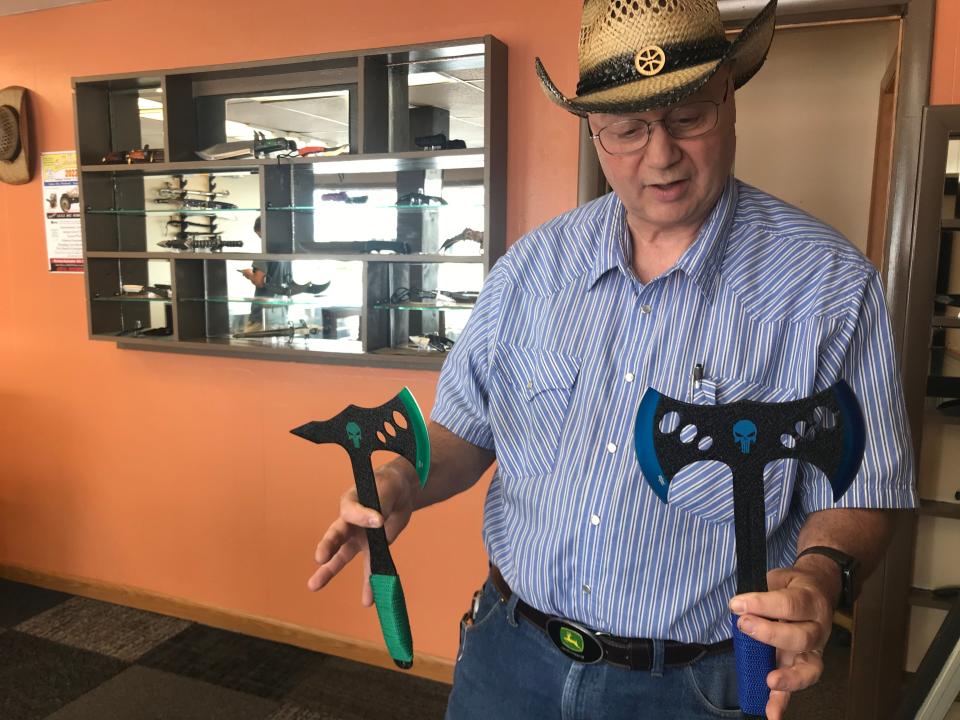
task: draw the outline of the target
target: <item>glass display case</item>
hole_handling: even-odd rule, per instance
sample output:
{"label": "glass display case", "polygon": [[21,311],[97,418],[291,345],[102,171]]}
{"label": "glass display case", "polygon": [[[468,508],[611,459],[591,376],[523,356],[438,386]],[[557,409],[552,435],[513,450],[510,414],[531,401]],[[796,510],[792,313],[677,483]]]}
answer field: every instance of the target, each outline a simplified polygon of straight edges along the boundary
{"label": "glass display case", "polygon": [[127,347],[402,367],[438,367],[459,336],[489,269],[504,250],[506,134],[506,48],[493,37],[353,53],[75,80],[81,203],[92,338],[112,340]]}

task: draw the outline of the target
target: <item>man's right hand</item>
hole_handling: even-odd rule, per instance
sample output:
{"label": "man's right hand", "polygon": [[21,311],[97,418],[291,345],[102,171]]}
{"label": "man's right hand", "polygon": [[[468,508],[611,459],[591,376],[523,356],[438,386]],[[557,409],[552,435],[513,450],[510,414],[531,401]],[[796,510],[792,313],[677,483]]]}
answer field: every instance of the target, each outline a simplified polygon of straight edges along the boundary
{"label": "man's right hand", "polygon": [[442,501],[471,487],[495,460],[494,452],[471,444],[437,423],[431,422],[428,428],[431,449],[430,472],[427,484],[421,489],[415,468],[406,460],[399,458],[377,469],[375,476],[382,514],[360,505],[355,488],[348,489],[341,497],[339,517],[331,524],[316,548],[315,559],[320,566],[307,582],[308,589],[316,591],[326,586],[334,576],[361,551],[365,558],[364,580],[361,601],[364,606],[373,605],[373,596],[369,581],[370,575],[369,556],[365,529],[384,524],[387,541],[392,542],[406,526],[414,510]]}
{"label": "man's right hand", "polygon": [[370,576],[369,554],[365,529],[384,525],[388,542],[392,542],[406,526],[415,507],[414,500],[419,488],[417,474],[406,460],[400,460],[389,464],[377,470],[375,474],[382,514],[360,504],[355,487],[351,487],[341,496],[339,517],[331,524],[316,548],[315,559],[320,566],[307,582],[310,591],[316,591],[326,586],[332,578],[360,552],[364,554],[364,580],[361,601],[364,606],[373,605],[373,595],[369,580]]}

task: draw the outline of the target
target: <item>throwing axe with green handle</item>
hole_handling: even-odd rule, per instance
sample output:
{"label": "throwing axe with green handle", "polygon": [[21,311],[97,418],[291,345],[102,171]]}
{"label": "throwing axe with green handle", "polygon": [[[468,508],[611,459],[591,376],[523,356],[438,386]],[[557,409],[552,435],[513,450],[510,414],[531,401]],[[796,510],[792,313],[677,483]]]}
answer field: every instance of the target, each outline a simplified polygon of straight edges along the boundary
{"label": "throwing axe with green handle", "polygon": [[[351,405],[327,421],[311,421],[294,429],[290,432],[318,444],[335,443],[344,448],[350,456],[359,501],[365,507],[382,512],[371,462],[371,453],[380,450],[391,451],[407,459],[416,469],[421,487],[425,484],[430,465],[430,445],[424,418],[411,392],[405,386],[396,396],[379,407],[367,408]],[[388,650],[397,666],[404,669],[411,668],[413,659],[412,638],[401,583],[391,556],[384,527],[366,529],[370,555],[371,585],[381,627]]]}

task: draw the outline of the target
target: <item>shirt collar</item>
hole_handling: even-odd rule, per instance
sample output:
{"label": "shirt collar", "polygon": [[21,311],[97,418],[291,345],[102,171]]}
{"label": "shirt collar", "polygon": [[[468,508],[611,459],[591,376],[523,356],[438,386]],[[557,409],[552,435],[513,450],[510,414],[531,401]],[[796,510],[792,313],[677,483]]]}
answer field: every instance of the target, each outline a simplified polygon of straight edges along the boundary
{"label": "shirt collar", "polygon": [[[737,181],[731,174],[720,197],[693,244],[684,252],[674,267],[663,274],[667,275],[678,269],[696,283],[707,301],[712,301],[714,294],[727,241],[733,222],[738,195]],[[630,277],[634,277],[627,258],[631,257],[630,236],[627,226],[625,209],[615,193],[611,193],[603,211],[602,234],[598,250],[588,280],[588,287],[592,288],[602,275],[615,268]]]}
{"label": "shirt collar", "polygon": [[607,197],[601,212],[601,231],[599,245],[589,274],[587,287],[591,289],[603,275],[615,267],[628,276],[632,273],[626,258],[630,256],[629,247],[629,233],[627,229],[625,208],[617,195],[611,191]]}
{"label": "shirt collar", "polygon": [[707,220],[701,228],[695,241],[682,255],[675,266],[681,270],[696,283],[707,301],[712,302],[735,212],[738,196],[737,182],[731,174],[717,203]]}

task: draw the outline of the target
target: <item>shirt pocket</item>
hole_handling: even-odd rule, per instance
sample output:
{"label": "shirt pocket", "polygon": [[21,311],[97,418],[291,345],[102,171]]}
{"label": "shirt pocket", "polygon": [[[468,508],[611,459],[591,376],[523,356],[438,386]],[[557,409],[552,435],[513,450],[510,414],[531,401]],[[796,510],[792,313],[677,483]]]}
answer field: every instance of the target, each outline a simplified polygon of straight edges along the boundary
{"label": "shirt pocket", "polygon": [[495,364],[491,387],[489,412],[495,439],[498,464],[501,471],[514,476],[535,476],[551,473],[555,465],[560,441],[568,417],[571,398],[581,365],[580,359],[570,354],[549,350],[516,347],[503,348]]}
{"label": "shirt pocket", "polygon": [[[732,470],[716,460],[689,464],[680,470],[670,482],[668,498],[671,506],[712,523],[733,523]],[[703,379],[693,391],[692,403],[702,405],[730,404],[743,400],[774,403],[795,400],[800,396],[794,388],[769,386],[740,378],[715,376]],[[779,525],[785,516],[792,493],[797,464],[795,460],[777,460],[767,464],[764,471],[764,490],[767,533]],[[680,439],[700,443],[704,441],[702,432],[693,437],[692,431],[683,432],[688,422],[680,418]]]}

